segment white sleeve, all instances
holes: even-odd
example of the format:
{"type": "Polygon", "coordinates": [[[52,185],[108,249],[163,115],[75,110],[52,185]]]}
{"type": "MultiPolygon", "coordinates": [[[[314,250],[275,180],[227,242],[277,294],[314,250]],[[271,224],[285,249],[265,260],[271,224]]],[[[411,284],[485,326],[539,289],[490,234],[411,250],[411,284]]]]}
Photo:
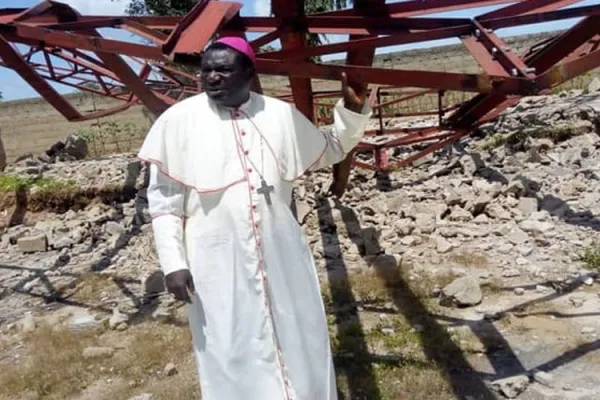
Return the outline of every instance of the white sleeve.
{"type": "Polygon", "coordinates": [[[171,179],[159,171],[158,167],[154,164],[150,164],[150,177],[147,196],[148,197],[149,211],[152,218],[152,225],[159,262],[165,276],[175,271],[188,269],[184,240],[184,225],[185,213],[184,209],[187,187],[171,179]]]}
{"type": "Polygon", "coordinates": [[[334,109],[334,124],[323,133],[327,144],[324,152],[320,158],[310,169],[312,171],[341,162],[354,148],[359,143],[363,136],[372,113],[371,107],[366,103],[360,114],[349,110],[343,106],[343,100],[339,100],[334,109]]]}

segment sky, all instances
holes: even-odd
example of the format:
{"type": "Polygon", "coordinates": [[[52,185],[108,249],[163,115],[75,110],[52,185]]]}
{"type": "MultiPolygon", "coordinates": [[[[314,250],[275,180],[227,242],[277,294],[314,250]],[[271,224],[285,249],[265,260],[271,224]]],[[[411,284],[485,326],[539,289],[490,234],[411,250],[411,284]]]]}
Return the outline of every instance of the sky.
{"type": "MultiPolygon", "coordinates": [[[[124,15],[129,0],[58,0],[72,6],[82,14],[95,15],[124,15]]],[[[12,70],[0,67],[0,90],[2,94],[3,100],[12,100],[25,98],[38,97],[37,93],[12,70]]],[[[579,20],[576,19],[558,22],[539,24],[516,28],[503,29],[496,32],[501,36],[508,36],[568,28],[579,20]]],[[[253,15],[262,16],[268,15],[270,11],[270,0],[237,0],[243,3],[241,14],[245,16],[253,15]]],[[[430,47],[458,43],[458,39],[447,39],[422,43],[382,48],[377,50],[378,54],[394,51],[406,50],[418,47],[430,47]]],[[[431,17],[464,18],[470,18],[498,8],[501,6],[493,6],[454,12],[427,15],[431,17]]],[[[41,0],[0,0],[0,8],[24,8],[33,6],[41,2],[41,0]]],[[[127,33],[112,29],[99,30],[106,38],[129,41],[135,41],[138,39],[127,33]]],[[[577,7],[597,4],[598,0],[584,0],[569,7],[577,7]]],[[[327,37],[327,41],[334,42],[347,40],[347,36],[333,35],[327,37]]],[[[56,84],[51,84],[61,93],[71,92],[71,88],[56,84]]],[[[343,53],[327,57],[329,59],[342,57],[343,53]]]]}

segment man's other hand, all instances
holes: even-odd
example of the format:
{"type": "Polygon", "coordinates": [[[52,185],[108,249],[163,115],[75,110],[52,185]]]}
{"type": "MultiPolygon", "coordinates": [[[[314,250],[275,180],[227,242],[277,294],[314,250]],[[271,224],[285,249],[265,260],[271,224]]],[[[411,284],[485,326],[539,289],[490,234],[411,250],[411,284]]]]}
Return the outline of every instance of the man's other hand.
{"type": "Polygon", "coordinates": [[[367,86],[361,83],[357,82],[348,83],[348,78],[347,73],[343,72],[341,77],[342,87],[342,94],[345,108],[356,113],[361,113],[364,106],[366,100],[367,86]]]}
{"type": "Polygon", "coordinates": [[[181,270],[170,273],[166,277],[166,285],[169,292],[174,295],[177,300],[183,301],[187,303],[191,303],[190,294],[195,294],[195,288],[192,276],[189,270],[181,270]]]}

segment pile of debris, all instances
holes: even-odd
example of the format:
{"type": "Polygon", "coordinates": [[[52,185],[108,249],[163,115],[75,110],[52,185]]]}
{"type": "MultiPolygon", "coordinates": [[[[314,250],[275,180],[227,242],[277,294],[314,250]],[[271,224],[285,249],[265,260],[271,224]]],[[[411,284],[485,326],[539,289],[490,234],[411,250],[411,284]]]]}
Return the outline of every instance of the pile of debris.
{"type": "Polygon", "coordinates": [[[56,143],[43,153],[36,155],[30,153],[20,156],[15,160],[14,165],[30,166],[37,166],[41,164],[49,164],[59,162],[70,162],[80,160],[84,160],[88,155],[88,144],[86,140],[76,134],[72,134],[63,140],[56,143]]]}
{"type": "MultiPolygon", "coordinates": [[[[408,280],[434,280],[441,276],[451,276],[450,283],[433,289],[430,296],[440,296],[440,304],[482,308],[481,313],[492,316],[501,306],[501,302],[487,302],[480,286],[499,280],[515,290],[510,296],[526,296],[532,293],[547,293],[580,283],[594,285],[597,272],[587,268],[581,258],[582,252],[600,242],[600,93],[571,93],[562,95],[527,99],[483,129],[488,134],[482,140],[466,139],[452,156],[437,153],[417,167],[388,174],[374,174],[360,170],[353,170],[347,193],[341,201],[325,197],[331,178],[327,171],[311,174],[296,185],[294,209],[316,259],[319,276],[330,280],[354,271],[368,271],[374,268],[394,270],[401,262],[408,270],[408,280]]],[[[135,299],[165,290],[159,277],[145,195],[145,166],[136,161],[134,155],[119,155],[97,160],[64,161],[85,158],[85,148],[76,137],[48,152],[46,161],[31,158],[9,167],[10,173],[29,175],[35,167],[35,173],[50,179],[75,181],[80,186],[125,183],[139,190],[137,198],[124,203],[102,204],[63,214],[45,214],[36,220],[32,215],[29,224],[3,228],[0,243],[0,263],[20,267],[0,270],[1,290],[0,319],[13,322],[35,304],[35,300],[24,300],[21,293],[29,293],[46,300],[57,294],[67,296],[80,285],[80,277],[93,272],[127,284],[127,291],[136,295],[125,298],[120,290],[107,290],[101,294],[102,304],[116,304],[110,325],[114,329],[126,329],[127,317],[146,304],[135,299]]],[[[167,317],[174,307],[171,298],[157,298],[156,318],[167,317]]]]}

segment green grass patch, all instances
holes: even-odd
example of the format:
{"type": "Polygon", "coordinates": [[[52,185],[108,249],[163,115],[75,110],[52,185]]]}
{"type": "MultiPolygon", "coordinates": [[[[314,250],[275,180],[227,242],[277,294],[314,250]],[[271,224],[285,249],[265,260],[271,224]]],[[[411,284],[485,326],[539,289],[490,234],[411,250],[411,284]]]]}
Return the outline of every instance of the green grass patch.
{"type": "Polygon", "coordinates": [[[22,190],[38,189],[44,191],[60,190],[65,189],[70,189],[75,187],[75,183],[71,181],[61,181],[45,178],[27,178],[19,176],[9,175],[0,175],[0,192],[12,192],[22,190]]]}
{"type": "Polygon", "coordinates": [[[600,270],[600,244],[596,243],[586,248],[585,248],[582,256],[582,260],[588,268],[596,270],[600,270]]]}

